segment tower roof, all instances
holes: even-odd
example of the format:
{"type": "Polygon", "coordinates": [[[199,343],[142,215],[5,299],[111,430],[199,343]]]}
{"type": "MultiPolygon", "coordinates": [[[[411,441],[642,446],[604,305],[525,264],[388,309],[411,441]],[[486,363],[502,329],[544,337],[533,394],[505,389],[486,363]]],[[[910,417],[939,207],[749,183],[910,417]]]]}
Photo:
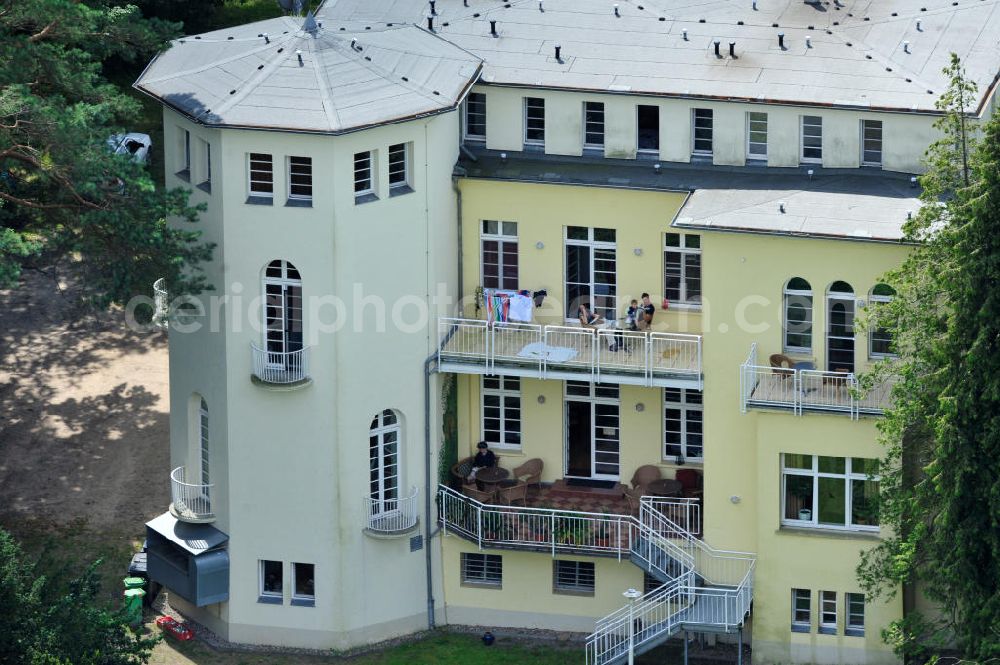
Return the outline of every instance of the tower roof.
{"type": "Polygon", "coordinates": [[[136,83],[136,87],[203,124],[234,127],[294,130],[335,134],[447,111],[455,107],[478,76],[482,61],[476,56],[415,25],[383,24],[376,29],[326,27],[310,13],[306,19],[283,17],[179,39],[153,60],[136,83]]]}

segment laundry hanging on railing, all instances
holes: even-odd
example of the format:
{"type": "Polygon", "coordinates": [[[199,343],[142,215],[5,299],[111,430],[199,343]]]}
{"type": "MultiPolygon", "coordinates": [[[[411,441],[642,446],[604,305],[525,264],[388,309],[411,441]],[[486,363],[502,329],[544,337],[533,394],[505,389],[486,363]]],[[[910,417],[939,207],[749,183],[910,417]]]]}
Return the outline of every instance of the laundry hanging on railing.
{"type": "Polygon", "coordinates": [[[509,321],[518,322],[532,322],[533,300],[528,292],[521,293],[488,289],[483,289],[483,295],[486,312],[486,319],[488,323],[505,323],[509,321]]]}
{"type": "Polygon", "coordinates": [[[526,294],[530,293],[526,291],[521,293],[510,295],[510,308],[509,317],[511,321],[522,322],[528,323],[532,321],[533,307],[534,302],[532,297],[526,294]]]}

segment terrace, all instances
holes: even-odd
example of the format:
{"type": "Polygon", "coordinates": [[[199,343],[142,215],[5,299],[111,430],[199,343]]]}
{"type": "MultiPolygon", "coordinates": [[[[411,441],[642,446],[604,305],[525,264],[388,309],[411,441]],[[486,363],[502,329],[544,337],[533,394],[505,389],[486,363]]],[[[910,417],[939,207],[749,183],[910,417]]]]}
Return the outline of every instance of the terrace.
{"type": "Polygon", "coordinates": [[[442,372],[512,376],[546,379],[586,381],[596,383],[702,389],[702,336],[657,332],[634,332],[615,329],[591,329],[579,327],[513,323],[493,324],[478,319],[440,318],[438,360],[442,372]]]}

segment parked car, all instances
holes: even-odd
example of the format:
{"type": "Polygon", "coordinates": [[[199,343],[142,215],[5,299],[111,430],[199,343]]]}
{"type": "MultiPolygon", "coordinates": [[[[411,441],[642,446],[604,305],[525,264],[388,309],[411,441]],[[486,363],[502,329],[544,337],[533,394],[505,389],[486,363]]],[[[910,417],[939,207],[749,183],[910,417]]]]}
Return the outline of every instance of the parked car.
{"type": "Polygon", "coordinates": [[[131,155],[133,160],[137,163],[144,164],[148,162],[152,141],[150,135],[139,133],[114,134],[106,140],[109,148],[114,154],[131,155]]]}

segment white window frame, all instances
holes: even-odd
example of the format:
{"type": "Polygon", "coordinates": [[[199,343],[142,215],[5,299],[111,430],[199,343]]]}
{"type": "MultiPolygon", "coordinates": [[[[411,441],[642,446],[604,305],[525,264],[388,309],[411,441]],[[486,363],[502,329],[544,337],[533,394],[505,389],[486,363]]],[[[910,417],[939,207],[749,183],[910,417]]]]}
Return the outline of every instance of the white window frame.
{"type": "Polygon", "coordinates": [[[353,158],[353,171],[354,195],[356,200],[363,197],[370,196],[375,196],[376,191],[377,161],[376,151],[371,150],[354,153],[353,158]],[[358,175],[367,170],[367,176],[360,176],[358,175]]]}
{"type": "Polygon", "coordinates": [[[747,160],[761,160],[766,161],[768,157],[768,114],[765,112],[754,111],[746,113],[746,156],[747,160]],[[764,137],[763,143],[753,140],[754,133],[759,133],[763,131],[764,137]],[[759,151],[762,145],[763,152],[755,152],[755,149],[759,151]],[[763,123],[763,130],[760,128],[763,123]],[[763,115],[763,119],[759,118],[763,115]]]}
{"type": "Polygon", "coordinates": [[[553,563],[553,593],[580,596],[594,596],[596,588],[596,567],[594,562],[555,559],[553,563]],[[566,577],[572,577],[571,581],[566,581],[566,577]],[[564,567],[566,571],[564,575],[563,571],[564,567]],[[589,576],[589,584],[586,582],[589,576]]]}
{"type": "Polygon", "coordinates": [[[820,598],[819,596],[820,608],[818,632],[825,634],[837,634],[837,592],[833,591],[820,591],[820,598]]]}
{"type": "Polygon", "coordinates": [[[210,449],[209,426],[209,413],[207,401],[201,396],[199,408],[199,438],[201,482],[204,485],[210,485],[210,449]]]}
{"type": "Polygon", "coordinates": [[[791,588],[791,628],[792,632],[810,632],[812,616],[811,607],[811,589],[791,588]],[[799,601],[804,599],[806,605],[804,610],[799,609],[799,601]],[[798,616],[799,611],[805,612],[806,618],[804,621],[798,616]]]}
{"type": "Polygon", "coordinates": [[[313,161],[311,157],[299,156],[287,156],[286,161],[287,177],[286,181],[287,189],[287,195],[289,200],[308,202],[312,202],[313,198],[313,161]],[[293,176],[305,176],[308,175],[308,184],[292,183],[293,176]],[[308,188],[308,194],[298,193],[293,193],[293,188],[304,188],[308,188]],[[306,165],[308,168],[308,173],[302,170],[306,165]],[[292,160],[301,160],[298,164],[292,160]]]}
{"type": "Polygon", "coordinates": [[[476,552],[462,552],[461,556],[460,569],[460,578],[462,586],[468,586],[498,589],[502,588],[503,576],[503,566],[502,555],[489,554],[476,552]]]}
{"type": "Polygon", "coordinates": [[[209,142],[199,138],[199,143],[203,159],[201,170],[202,172],[198,174],[200,182],[197,184],[204,190],[210,191],[212,182],[211,157],[211,145],[209,142]]]}
{"type": "Polygon", "coordinates": [[[810,163],[821,164],[823,159],[823,116],[807,115],[802,115],[800,118],[800,163],[810,163]],[[815,132],[808,134],[808,138],[819,138],[819,146],[806,146],[807,128],[814,130],[818,127],[818,133],[815,132]],[[814,157],[806,156],[806,149],[819,151],[819,157],[814,157]],[[819,119],[818,123],[807,121],[807,119],[819,119]]]}
{"type": "Polygon", "coordinates": [[[271,600],[272,602],[276,600],[283,604],[284,598],[284,565],[282,561],[260,559],[258,565],[258,598],[271,600]],[[265,568],[267,563],[277,563],[281,569],[281,576],[280,581],[281,589],[278,591],[265,590],[265,568]]]}
{"type": "Polygon", "coordinates": [[[390,145],[387,152],[388,156],[388,174],[390,193],[412,189],[411,184],[411,170],[410,166],[411,152],[411,143],[407,142],[390,145]],[[402,179],[394,182],[394,177],[402,174],[402,179]],[[398,159],[400,151],[402,154],[402,160],[398,159]]]}
{"type": "Polygon", "coordinates": [[[299,562],[293,562],[291,565],[291,602],[293,605],[306,606],[313,606],[315,603],[315,564],[299,562]],[[313,574],[313,582],[314,586],[312,595],[297,592],[298,580],[298,566],[311,566],[313,574]]]}
{"type": "Polygon", "coordinates": [[[401,497],[402,452],[403,446],[400,414],[391,409],[385,409],[378,412],[371,422],[369,433],[369,463],[375,465],[368,468],[373,471],[378,470],[378,478],[373,481],[369,479],[369,496],[375,503],[373,510],[380,515],[399,510],[398,503],[401,497]],[[394,445],[394,451],[390,451],[390,445],[394,445]]]}
{"type": "MultiPolygon", "coordinates": [[[[713,156],[714,152],[714,110],[705,108],[693,108],[691,113],[691,154],[697,156],[713,156]],[[708,128],[711,136],[708,140],[710,144],[710,149],[706,150],[697,148],[698,139],[696,135],[698,127],[699,116],[699,112],[707,112],[710,123],[708,128]]],[[[700,119],[704,120],[704,117],[700,119]]]]}
{"type": "Polygon", "coordinates": [[[884,152],[883,148],[884,144],[884,124],[882,120],[870,119],[861,119],[860,124],[861,154],[861,165],[871,167],[882,167],[883,163],[884,152]],[[878,142],[878,161],[866,160],[866,153],[874,151],[868,149],[867,144],[868,140],[865,136],[869,123],[878,124],[879,138],[870,140],[878,142]]]}
{"type": "Polygon", "coordinates": [[[854,325],[857,315],[857,302],[853,286],[845,282],[839,280],[828,286],[825,299],[825,308],[826,328],[825,333],[826,353],[825,364],[828,371],[833,372],[838,367],[848,369],[852,374],[855,370],[856,364],[858,340],[854,325]],[[835,331],[834,326],[833,307],[839,303],[843,304],[845,312],[849,315],[850,325],[844,325],[842,329],[835,331]],[[835,363],[831,362],[831,353],[846,353],[846,349],[834,349],[834,340],[846,343],[849,340],[851,344],[850,359],[840,360],[835,363]],[[848,290],[832,290],[837,283],[846,286],[848,290]]]}
{"type": "Polygon", "coordinates": [[[280,262],[280,274],[276,277],[267,274],[274,261],[265,266],[262,283],[263,297],[263,347],[267,352],[267,367],[279,369],[288,369],[288,365],[300,368],[288,355],[304,348],[304,319],[301,275],[291,262],[284,260],[275,260],[280,262]],[[289,300],[297,301],[299,306],[298,318],[289,313],[289,300]],[[277,308],[280,312],[280,321],[269,317],[268,308],[277,308]],[[293,328],[298,324],[298,332],[293,328]]]}
{"type": "Polygon", "coordinates": [[[604,102],[588,101],[583,101],[583,147],[587,149],[598,150],[604,150],[605,144],[605,133],[606,129],[605,106],[604,102]],[[591,134],[599,134],[600,136],[600,143],[595,143],[587,140],[591,134]],[[591,113],[599,116],[601,120],[591,120],[591,113]]]}
{"type": "Polygon", "coordinates": [[[702,462],[704,455],[704,408],[702,392],[696,390],[680,388],[663,388],[662,393],[663,434],[662,439],[662,457],[663,461],[676,463],[681,460],[692,462],[702,462]],[[676,444],[667,444],[667,410],[679,411],[679,419],[680,455],[671,454],[667,452],[667,446],[676,444]],[[701,443],[694,447],[700,448],[701,452],[697,455],[689,455],[689,434],[694,434],[701,437],[701,443]],[[702,432],[698,433],[691,433],[688,429],[693,422],[700,423],[702,432]],[[671,400],[667,398],[670,391],[677,391],[680,400],[671,400]],[[695,402],[690,399],[693,394],[699,398],[695,402]]]}
{"type": "Polygon", "coordinates": [[[783,325],[782,330],[783,352],[795,354],[811,354],[813,349],[814,323],[814,298],[812,288],[808,281],[800,277],[793,277],[786,282],[783,291],[783,325]],[[789,312],[792,298],[808,298],[808,321],[809,326],[808,332],[789,332],[789,312]],[[810,346],[800,346],[789,344],[789,334],[796,335],[808,335],[810,346]],[[808,289],[797,289],[791,288],[791,282],[796,279],[800,279],[811,287],[808,289]]]}
{"type": "Polygon", "coordinates": [[[863,458],[841,457],[834,458],[844,460],[844,473],[826,472],[819,471],[819,457],[834,457],[830,456],[811,455],[811,469],[790,468],[786,466],[786,454],[781,454],[780,516],[782,525],[787,526],[826,530],[879,532],[879,525],[851,524],[853,504],[853,482],[858,481],[873,481],[877,483],[880,479],[878,475],[870,477],[865,472],[856,472],[852,470],[853,460],[863,458]],[[845,524],[819,523],[820,478],[829,478],[842,480],[844,484],[845,503],[844,508],[845,524]],[[786,490],[787,485],[786,480],[787,476],[808,477],[812,479],[811,515],[809,519],[791,519],[785,516],[787,503],[786,490]]]}
{"type": "MultiPolygon", "coordinates": [[[[564,226],[564,237],[563,258],[565,263],[566,259],[567,246],[584,246],[589,248],[590,266],[590,282],[585,284],[581,282],[572,283],[588,286],[589,294],[587,300],[590,304],[592,313],[599,313],[607,320],[617,319],[618,292],[617,269],[618,265],[617,246],[617,230],[603,227],[598,227],[604,231],[615,231],[615,241],[596,240],[596,227],[564,226]],[[613,294],[602,294],[601,296],[610,300],[610,306],[598,307],[594,301],[598,285],[603,286],[608,286],[595,280],[597,260],[606,261],[613,261],[615,265],[614,278],[612,285],[613,294]],[[587,239],[570,239],[569,234],[569,228],[586,228],[588,232],[587,239]],[[610,258],[606,255],[607,251],[613,253],[610,258]],[[601,257],[596,256],[599,252],[604,253],[601,257]]],[[[564,265],[563,283],[566,306],[572,305],[572,298],[568,297],[568,265],[564,265]]],[[[570,312],[566,311],[566,323],[579,323],[579,317],[576,311],[570,312]]],[[[609,271],[599,271],[605,274],[609,271]]]]}
{"type": "MultiPolygon", "coordinates": [[[[885,340],[891,345],[892,341],[891,334],[883,328],[873,326],[868,330],[869,350],[869,358],[873,360],[878,360],[888,358],[895,358],[899,355],[891,351],[886,352],[876,351],[874,347],[876,340],[880,341],[885,340]]],[[[880,284],[875,286],[869,294],[869,302],[873,315],[877,315],[877,308],[892,302],[894,295],[875,294],[875,290],[881,286],[892,288],[887,285],[880,284]]]]}
{"type": "Polygon", "coordinates": [[[481,92],[471,92],[466,98],[462,117],[463,121],[463,137],[466,142],[486,142],[486,115],[487,111],[486,100],[486,94],[481,92]],[[469,131],[469,117],[474,115],[477,116],[481,115],[482,119],[481,124],[483,128],[483,134],[474,134],[469,131]],[[477,111],[473,111],[473,104],[477,105],[481,103],[482,110],[481,114],[477,111]]]}
{"type": "Polygon", "coordinates": [[[519,254],[517,222],[497,220],[481,220],[480,227],[480,276],[483,287],[504,290],[516,290],[519,277],[520,258],[519,254]],[[497,280],[496,285],[486,283],[487,281],[485,257],[485,246],[486,242],[497,242],[497,280]],[[505,274],[505,251],[511,243],[514,247],[514,252],[517,257],[515,266],[518,274],[513,275],[513,284],[508,283],[505,274]],[[496,231],[492,233],[489,229],[489,225],[496,225],[496,231]]]}
{"type": "Polygon", "coordinates": [[[844,634],[848,636],[861,637],[865,636],[865,595],[862,593],[855,593],[849,592],[845,594],[845,627],[844,634]],[[860,603],[860,612],[854,610],[858,603],[860,603]]]}
{"type": "Polygon", "coordinates": [[[247,153],[247,159],[248,169],[247,173],[248,179],[248,188],[249,196],[253,197],[273,199],[274,195],[274,162],[272,154],[264,153],[247,153]],[[266,163],[270,164],[270,169],[269,178],[265,179],[260,177],[255,178],[255,174],[265,174],[268,172],[262,169],[254,167],[255,162],[259,165],[266,163]],[[266,191],[255,189],[254,187],[266,183],[270,186],[270,191],[266,191]],[[267,161],[260,158],[267,157],[267,161]]]}
{"type": "Polygon", "coordinates": [[[689,308],[693,309],[702,307],[702,277],[704,273],[702,259],[701,234],[694,234],[669,232],[663,235],[663,261],[664,297],[668,299],[671,307],[689,308]],[[679,266],[677,275],[679,282],[677,287],[679,298],[671,298],[667,288],[668,265],[679,266]],[[688,273],[695,265],[689,265],[690,256],[697,256],[697,278],[690,277],[688,273]],[[697,279],[697,294],[689,294],[689,281],[697,279]],[[679,261],[668,262],[668,254],[678,254],[679,261]],[[667,240],[673,237],[678,237],[678,245],[669,245],[667,240]],[[689,247],[689,242],[691,238],[698,239],[691,242],[689,247]]]}
{"type": "Polygon", "coordinates": [[[190,180],[192,162],[191,155],[191,134],[188,130],[178,127],[180,133],[179,150],[179,155],[181,162],[178,170],[177,175],[183,178],[190,180]]]}
{"type": "Polygon", "coordinates": [[[484,375],[481,379],[481,440],[487,441],[491,448],[514,450],[521,450],[522,420],[522,391],[519,377],[506,377],[497,375],[488,377],[484,375]],[[498,398],[499,406],[495,407],[499,412],[499,430],[495,430],[499,439],[494,439],[487,436],[488,431],[486,425],[486,413],[487,407],[486,400],[487,396],[498,398]],[[513,444],[506,440],[509,433],[516,433],[518,442],[513,444]],[[496,387],[487,386],[487,382],[496,382],[496,387]],[[516,423],[516,430],[511,426],[516,423]],[[511,387],[516,384],[516,388],[511,387]]]}
{"type": "MultiPolygon", "coordinates": [[[[524,97],[523,106],[523,144],[526,146],[545,146],[546,122],[545,98],[537,97],[524,97]],[[534,138],[529,138],[529,132],[533,129],[528,125],[532,120],[530,110],[541,110],[541,129],[542,139],[534,138]]],[[[533,119],[536,123],[538,118],[533,119]]],[[[534,130],[539,129],[535,126],[534,130]]]]}

